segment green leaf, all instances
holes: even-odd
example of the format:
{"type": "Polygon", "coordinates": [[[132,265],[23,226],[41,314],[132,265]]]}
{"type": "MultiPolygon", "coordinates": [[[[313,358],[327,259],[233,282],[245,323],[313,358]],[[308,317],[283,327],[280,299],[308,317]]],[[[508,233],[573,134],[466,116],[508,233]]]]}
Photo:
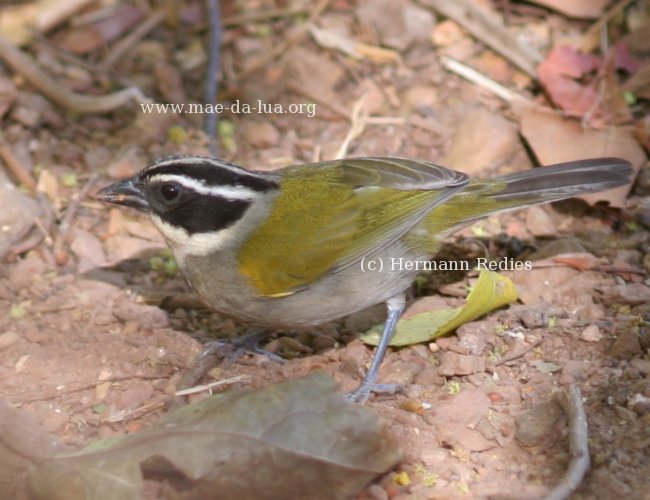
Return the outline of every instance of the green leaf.
{"type": "Polygon", "coordinates": [[[62,184],[67,187],[77,187],[78,185],[78,179],[76,173],[72,172],[65,172],[62,177],[62,184]]]}
{"type": "MultiPolygon", "coordinates": [[[[454,330],[463,324],[473,321],[492,311],[517,300],[517,294],[515,286],[508,278],[495,272],[483,270],[479,275],[479,279],[468,296],[465,305],[459,308],[448,308],[423,313],[399,322],[390,345],[401,346],[430,341],[454,330]]],[[[371,345],[377,346],[383,325],[379,325],[360,337],[362,341],[371,345]]]]}
{"type": "Polygon", "coordinates": [[[12,319],[18,319],[26,315],[27,310],[23,304],[15,304],[11,306],[9,313],[9,317],[12,319]]]}

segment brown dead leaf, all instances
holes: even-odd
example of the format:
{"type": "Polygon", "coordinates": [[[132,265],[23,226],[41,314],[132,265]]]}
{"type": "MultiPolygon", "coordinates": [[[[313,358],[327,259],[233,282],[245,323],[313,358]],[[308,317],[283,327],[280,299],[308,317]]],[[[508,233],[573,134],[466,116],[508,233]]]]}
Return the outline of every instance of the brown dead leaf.
{"type": "Polygon", "coordinates": [[[152,427],[125,437],[98,442],[82,450],[43,461],[30,473],[30,482],[36,499],[60,498],[56,492],[76,492],[76,498],[99,499],[138,498],[146,480],[158,483],[165,493],[164,498],[187,499],[209,498],[214,499],[250,498],[263,499],[286,498],[305,498],[305,491],[311,499],[340,499],[354,497],[369,481],[393,467],[399,459],[396,443],[388,434],[385,424],[368,408],[348,402],[332,379],[320,374],[277,384],[256,391],[235,391],[210,398],[168,414],[152,427]]]}
{"type": "MultiPolygon", "coordinates": [[[[526,107],[521,113],[521,130],[541,164],[550,164],[587,158],[602,157],[619,157],[630,161],[637,172],[645,162],[645,154],[629,129],[611,127],[605,130],[584,129],[578,121],[564,118],[556,114],[543,112],[526,107]]],[[[592,205],[600,201],[607,201],[612,206],[621,208],[632,185],[628,185],[602,192],[583,195],[579,197],[592,205]]]]}
{"type": "Polygon", "coordinates": [[[538,77],[552,101],[565,111],[566,115],[580,117],[601,129],[608,124],[627,123],[631,120],[631,111],[623,96],[623,92],[619,84],[616,70],[624,70],[631,74],[640,68],[641,64],[629,51],[626,44],[619,42],[606,58],[582,53],[569,46],[556,47],[538,67],[538,77]],[[600,74],[594,74],[598,70],[600,74]]]}
{"type": "Polygon", "coordinates": [[[364,0],[359,3],[356,11],[358,19],[372,28],[375,32],[380,42],[386,46],[401,51],[408,49],[414,42],[429,40],[434,26],[434,17],[430,12],[406,0],[364,0]]]}
{"type": "Polygon", "coordinates": [[[595,19],[602,15],[606,7],[610,0],[531,0],[531,2],[544,6],[571,17],[583,19],[595,19]]]}
{"type": "Polygon", "coordinates": [[[29,42],[35,33],[41,33],[50,29],[69,18],[73,14],[94,1],[92,0],[69,0],[65,1],[53,0],[37,0],[39,1],[26,2],[20,5],[4,6],[0,12],[0,34],[16,44],[23,45],[29,42]]]}
{"type": "Polygon", "coordinates": [[[3,498],[27,498],[27,474],[32,465],[38,460],[52,456],[57,451],[65,448],[58,439],[39,428],[35,418],[23,411],[14,408],[0,399],[0,489],[3,498]]]}
{"type": "Polygon", "coordinates": [[[59,40],[60,45],[66,50],[76,54],[85,54],[100,49],[110,42],[118,38],[127,31],[132,28],[143,19],[144,15],[141,9],[134,5],[125,4],[117,9],[109,16],[103,18],[89,25],[73,28],[65,32],[59,40]]]}
{"type": "Polygon", "coordinates": [[[515,124],[505,119],[499,114],[493,113],[482,107],[473,107],[464,114],[455,131],[451,149],[445,156],[441,163],[449,167],[454,168],[473,176],[497,167],[510,157],[514,152],[519,140],[515,124]]]}

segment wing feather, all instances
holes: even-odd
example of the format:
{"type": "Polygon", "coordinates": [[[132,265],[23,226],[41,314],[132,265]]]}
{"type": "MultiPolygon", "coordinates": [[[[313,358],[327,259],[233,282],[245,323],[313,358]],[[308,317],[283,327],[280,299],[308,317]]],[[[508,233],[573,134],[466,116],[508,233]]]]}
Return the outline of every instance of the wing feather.
{"type": "Polygon", "coordinates": [[[240,269],[262,296],[285,296],[306,287],[326,274],[337,273],[371,255],[404,236],[434,208],[464,188],[468,182],[467,175],[426,162],[396,158],[358,158],[289,168],[283,172],[280,193],[274,202],[273,211],[265,222],[252,233],[238,255],[240,269]]]}

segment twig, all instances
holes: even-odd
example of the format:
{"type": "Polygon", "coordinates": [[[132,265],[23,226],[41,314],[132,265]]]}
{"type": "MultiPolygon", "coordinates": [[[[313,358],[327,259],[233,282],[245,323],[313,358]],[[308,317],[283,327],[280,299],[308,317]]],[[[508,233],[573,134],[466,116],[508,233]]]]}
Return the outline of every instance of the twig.
{"type": "Polygon", "coordinates": [[[351,120],[351,124],[347,134],[338,150],[334,159],[340,159],[346,156],[350,143],[362,133],[365,129],[367,113],[366,110],[366,94],[364,94],[354,104],[350,118],[351,120]]]}
{"type": "Polygon", "coordinates": [[[111,383],[125,381],[134,379],[143,380],[153,380],[168,379],[170,375],[146,375],[132,374],[134,375],[114,376],[110,377],[82,385],[78,387],[64,390],[60,390],[56,389],[48,394],[32,395],[32,396],[21,394],[11,395],[6,398],[13,404],[21,404],[58,398],[58,397],[89,389],[93,389],[99,385],[106,383],[111,383]]]}
{"type": "Polygon", "coordinates": [[[480,41],[504,57],[530,76],[536,79],[536,65],[544,59],[535,49],[523,45],[515,38],[499,19],[493,16],[466,0],[419,0],[422,4],[435,10],[452,19],[466,29],[480,41]]]}
{"type": "Polygon", "coordinates": [[[515,349],[507,354],[502,358],[495,362],[492,366],[499,366],[503,364],[518,358],[524,355],[529,352],[536,347],[541,344],[542,340],[538,339],[530,344],[524,344],[522,349],[515,349]]]}
{"type": "Polygon", "coordinates": [[[31,194],[36,194],[36,189],[37,185],[35,180],[31,174],[15,156],[10,146],[0,137],[0,156],[10,172],[14,175],[17,180],[29,190],[31,194]]]}
{"type": "Polygon", "coordinates": [[[211,393],[214,388],[239,382],[247,380],[251,378],[250,375],[239,375],[234,377],[213,382],[206,384],[196,386],[185,389],[179,390],[175,392],[175,396],[184,396],[206,391],[208,391],[211,393]]]}
{"type": "Polygon", "coordinates": [[[303,7],[289,7],[282,9],[275,8],[273,9],[267,9],[255,12],[246,12],[226,17],[223,18],[223,25],[228,27],[242,25],[242,24],[260,22],[278,18],[289,17],[309,12],[303,7]]]}
{"type": "Polygon", "coordinates": [[[112,111],[133,101],[145,102],[148,100],[137,87],[130,87],[114,93],[103,96],[91,96],[75,93],[62,86],[53,78],[41,69],[19,49],[4,37],[0,36],[0,57],[15,71],[20,74],[35,87],[54,102],[71,111],[79,113],[95,113],[112,111]]]}
{"type": "Polygon", "coordinates": [[[81,202],[88,194],[98,178],[98,174],[94,174],[86,183],[82,189],[72,195],[64,216],[59,226],[59,230],[54,241],[53,247],[55,256],[58,256],[70,239],[74,228],[74,220],[76,217],[81,202]]]}
{"type": "Polygon", "coordinates": [[[600,39],[599,34],[601,32],[601,28],[607,24],[610,20],[629,5],[634,0],[620,0],[606,12],[592,25],[586,30],[582,37],[580,44],[580,50],[587,53],[591,52],[597,46],[600,39]]]}
{"type": "Polygon", "coordinates": [[[288,49],[298,42],[308,33],[310,25],[313,24],[324,11],[332,0],[320,0],[314,7],[311,12],[307,21],[293,32],[289,34],[283,43],[280,44],[264,56],[254,62],[239,75],[241,79],[261,69],[288,51],[288,49]]]}
{"type": "Polygon", "coordinates": [[[128,418],[140,418],[145,415],[165,406],[165,404],[167,397],[159,397],[134,409],[125,409],[102,420],[105,422],[112,423],[122,422],[128,418]]]}
{"type": "Polygon", "coordinates": [[[468,66],[453,58],[446,56],[441,56],[441,62],[445,68],[459,75],[469,81],[483,88],[488,90],[500,98],[508,102],[518,101],[531,102],[528,98],[518,93],[511,90],[482,74],[475,69],[468,66]]]}
{"type": "Polygon", "coordinates": [[[158,10],[154,12],[125,37],[113,45],[99,67],[102,70],[106,71],[117,61],[121,59],[126,53],[164,20],[166,15],[163,10],[158,10]]]}
{"type": "Polygon", "coordinates": [[[558,484],[543,500],[563,500],[567,498],[577,489],[589,467],[590,463],[588,440],[588,424],[580,390],[577,386],[573,385],[569,387],[568,393],[564,392],[558,395],[557,400],[569,418],[569,440],[571,459],[566,474],[558,484]]]}
{"type": "MultiPolygon", "coordinates": [[[[209,54],[205,77],[206,84],[205,89],[205,102],[209,105],[215,104],[218,90],[218,74],[220,66],[221,38],[222,29],[221,24],[219,0],[207,0],[210,26],[209,35],[210,39],[209,44],[209,54]]],[[[211,155],[215,157],[218,155],[217,130],[218,113],[208,113],[205,118],[204,129],[209,141],[209,148],[211,155]]]]}

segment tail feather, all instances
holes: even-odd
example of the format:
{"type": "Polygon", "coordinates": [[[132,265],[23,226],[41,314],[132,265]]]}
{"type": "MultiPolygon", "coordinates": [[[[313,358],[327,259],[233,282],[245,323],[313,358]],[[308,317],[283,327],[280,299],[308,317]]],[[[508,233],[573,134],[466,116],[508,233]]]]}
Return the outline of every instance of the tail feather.
{"type": "Polygon", "coordinates": [[[576,161],[537,168],[492,179],[472,181],[465,189],[445,203],[433,209],[423,222],[429,234],[436,234],[441,238],[483,217],[496,213],[569,198],[581,194],[601,191],[627,184],[631,179],[633,171],[631,164],[625,160],[617,158],[599,158],[576,161]]]}
{"type": "Polygon", "coordinates": [[[631,164],[624,160],[616,158],[600,158],[596,159],[582,160],[533,169],[524,172],[516,173],[494,179],[495,182],[505,183],[505,189],[488,196],[496,200],[509,201],[521,200],[525,204],[533,204],[537,202],[546,202],[568,198],[580,194],[598,192],[627,184],[630,180],[633,170],[631,164]]]}

